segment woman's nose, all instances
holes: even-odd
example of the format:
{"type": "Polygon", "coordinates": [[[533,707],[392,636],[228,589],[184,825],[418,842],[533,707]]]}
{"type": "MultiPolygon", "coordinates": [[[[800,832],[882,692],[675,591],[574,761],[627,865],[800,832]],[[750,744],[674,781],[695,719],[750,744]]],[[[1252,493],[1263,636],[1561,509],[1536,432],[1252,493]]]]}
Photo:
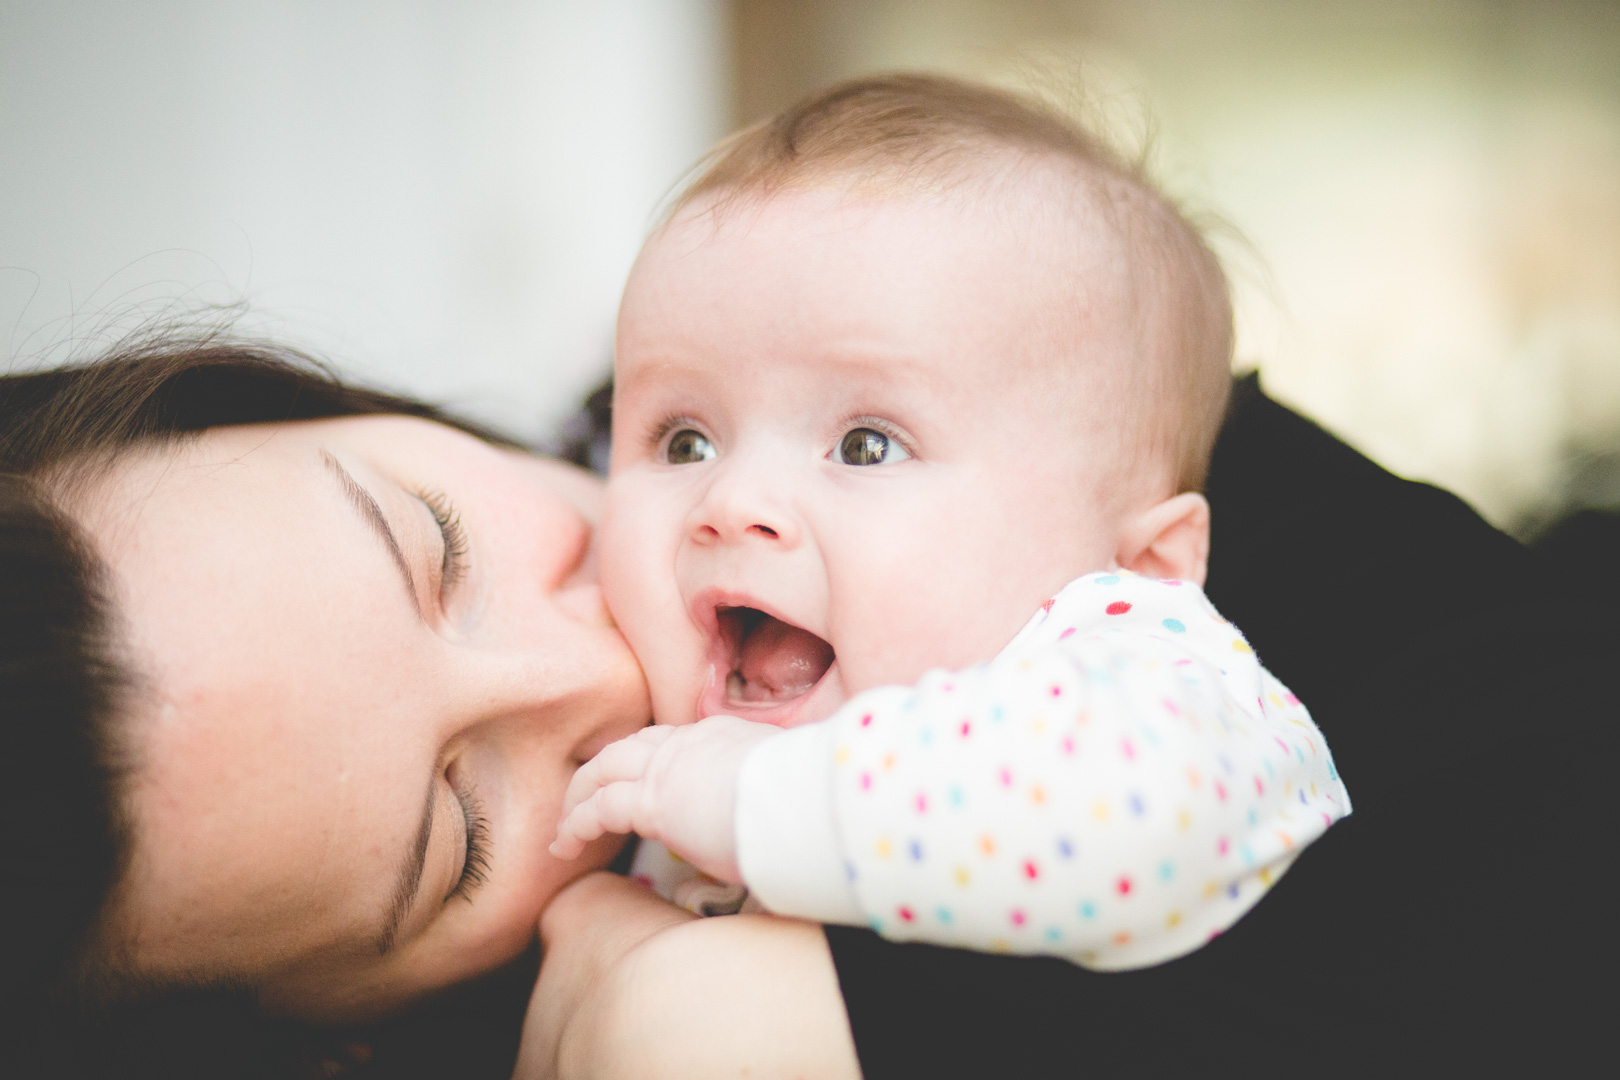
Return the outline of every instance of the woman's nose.
{"type": "Polygon", "coordinates": [[[511,718],[522,728],[567,740],[622,737],[644,725],[652,713],[642,672],[619,631],[614,627],[594,586],[582,586],[555,594],[555,603],[533,613],[525,631],[491,655],[487,666],[481,667],[474,691],[486,716],[511,718]]]}
{"type": "Polygon", "coordinates": [[[734,467],[717,475],[690,516],[687,532],[690,539],[701,546],[758,542],[786,549],[796,548],[800,540],[801,530],[795,515],[780,494],[782,483],[780,476],[773,480],[768,471],[760,468],[734,467]]]}
{"type": "Polygon", "coordinates": [[[614,624],[603,598],[600,586],[593,581],[574,583],[567,583],[552,594],[552,600],[563,614],[586,626],[600,628],[611,628],[614,624]]]}

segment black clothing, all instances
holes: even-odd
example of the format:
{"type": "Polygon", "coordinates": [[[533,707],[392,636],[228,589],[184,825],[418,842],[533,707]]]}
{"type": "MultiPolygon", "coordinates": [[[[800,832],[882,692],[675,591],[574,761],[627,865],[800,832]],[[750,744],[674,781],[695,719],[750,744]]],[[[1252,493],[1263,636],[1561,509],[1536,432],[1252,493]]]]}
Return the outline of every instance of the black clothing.
{"type": "Polygon", "coordinates": [[[1601,1043],[1614,936],[1602,866],[1613,847],[1613,805],[1600,784],[1613,778],[1616,710],[1604,684],[1620,673],[1620,622],[1569,567],[1548,567],[1444,490],[1401,480],[1263,395],[1253,378],[1240,382],[1207,486],[1214,517],[1209,597],[1246,635],[1267,666],[1304,700],[1331,745],[1355,810],[1314,845],[1246,918],[1196,954],[1144,971],[1100,975],[1055,959],[988,956],[924,945],[893,945],[862,929],[826,929],[866,1080],[931,1076],[1153,1076],[1211,1074],[1365,1075],[1378,1068],[1547,1073],[1608,1056],[1601,1043]]]}

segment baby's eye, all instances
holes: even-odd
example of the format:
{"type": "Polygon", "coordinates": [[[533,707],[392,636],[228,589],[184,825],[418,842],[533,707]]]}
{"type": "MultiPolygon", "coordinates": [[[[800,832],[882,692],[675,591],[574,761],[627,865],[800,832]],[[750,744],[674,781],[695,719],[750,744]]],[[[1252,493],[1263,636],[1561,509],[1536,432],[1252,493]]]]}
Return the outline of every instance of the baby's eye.
{"type": "Polygon", "coordinates": [[[857,466],[866,466],[893,463],[907,459],[910,455],[898,442],[882,432],[869,427],[858,427],[847,432],[838,443],[833,455],[833,460],[839,463],[857,466]]]}
{"type": "Polygon", "coordinates": [[[709,460],[715,457],[716,453],[712,444],[703,434],[691,429],[682,429],[677,431],[670,437],[665,453],[667,464],[687,464],[709,460]]]}

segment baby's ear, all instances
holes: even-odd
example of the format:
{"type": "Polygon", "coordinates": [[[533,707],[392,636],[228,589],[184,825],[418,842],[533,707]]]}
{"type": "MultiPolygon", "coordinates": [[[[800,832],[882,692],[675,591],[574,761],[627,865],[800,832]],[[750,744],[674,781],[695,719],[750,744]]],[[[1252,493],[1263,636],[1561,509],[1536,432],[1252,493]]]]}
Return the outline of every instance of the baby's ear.
{"type": "Polygon", "coordinates": [[[1136,515],[1126,523],[1115,559],[1120,567],[1148,577],[1184,580],[1202,586],[1206,580],[1210,530],[1210,508],[1205,498],[1199,493],[1184,492],[1161,502],[1136,515]]]}

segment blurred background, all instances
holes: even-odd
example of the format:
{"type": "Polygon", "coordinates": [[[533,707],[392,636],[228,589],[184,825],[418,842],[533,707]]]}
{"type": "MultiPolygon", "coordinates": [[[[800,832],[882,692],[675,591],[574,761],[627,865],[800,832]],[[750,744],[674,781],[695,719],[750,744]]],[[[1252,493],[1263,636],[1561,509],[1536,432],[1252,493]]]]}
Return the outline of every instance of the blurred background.
{"type": "Polygon", "coordinates": [[[546,436],[608,368],[616,293],[660,196],[715,138],[831,80],[874,70],[928,67],[1056,95],[1150,161],[1169,192],[1198,214],[1219,215],[1215,236],[1237,288],[1240,368],[1258,368],[1268,389],[1398,473],[1451,486],[1502,527],[1533,537],[1576,511],[1620,511],[1620,4],[1605,0],[752,0],[228,0],[0,0],[0,359],[17,366],[59,358],[161,311],[245,303],[244,325],[311,346],[359,377],[431,396],[532,439],[546,436]]]}

